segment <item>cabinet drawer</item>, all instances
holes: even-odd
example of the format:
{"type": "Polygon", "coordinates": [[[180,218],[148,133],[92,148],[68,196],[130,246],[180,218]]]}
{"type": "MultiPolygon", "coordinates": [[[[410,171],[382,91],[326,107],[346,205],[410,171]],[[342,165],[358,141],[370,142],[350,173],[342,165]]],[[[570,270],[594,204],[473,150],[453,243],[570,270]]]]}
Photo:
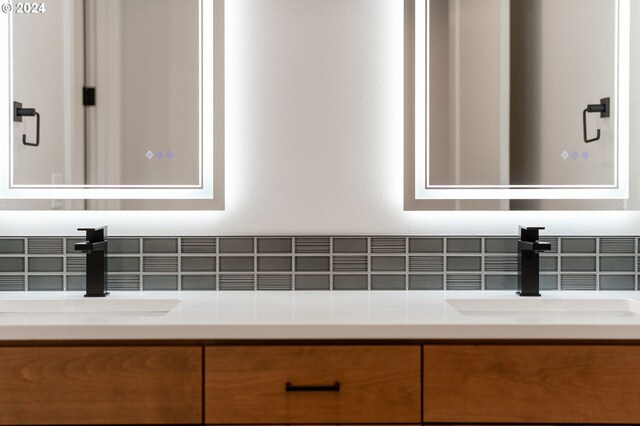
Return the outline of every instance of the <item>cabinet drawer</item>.
{"type": "Polygon", "coordinates": [[[616,424],[640,423],[640,347],[636,346],[538,345],[430,345],[424,347],[424,422],[436,423],[545,423],[616,424]]]}
{"type": "Polygon", "coordinates": [[[205,354],[205,422],[209,424],[306,423],[420,423],[421,402],[420,346],[245,346],[241,347],[207,347],[205,354]],[[287,391],[287,384],[294,389],[287,391]]]}
{"type": "Polygon", "coordinates": [[[39,424],[163,424],[202,423],[202,347],[30,347],[12,348],[0,348],[0,425],[39,424]]]}

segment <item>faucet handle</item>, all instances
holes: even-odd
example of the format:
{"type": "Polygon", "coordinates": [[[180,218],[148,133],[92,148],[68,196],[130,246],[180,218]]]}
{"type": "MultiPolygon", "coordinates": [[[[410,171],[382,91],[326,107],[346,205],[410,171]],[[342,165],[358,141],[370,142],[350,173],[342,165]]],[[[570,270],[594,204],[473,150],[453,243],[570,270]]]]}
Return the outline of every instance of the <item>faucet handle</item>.
{"type": "Polygon", "coordinates": [[[103,241],[107,239],[107,232],[108,226],[101,226],[103,227],[89,228],[78,228],[78,231],[82,231],[86,232],[86,237],[88,241],[93,242],[98,242],[103,241]]]}
{"type": "Polygon", "coordinates": [[[545,227],[527,227],[520,225],[519,227],[520,235],[520,239],[524,241],[530,242],[534,242],[538,240],[539,236],[539,231],[545,229],[545,227]]]}

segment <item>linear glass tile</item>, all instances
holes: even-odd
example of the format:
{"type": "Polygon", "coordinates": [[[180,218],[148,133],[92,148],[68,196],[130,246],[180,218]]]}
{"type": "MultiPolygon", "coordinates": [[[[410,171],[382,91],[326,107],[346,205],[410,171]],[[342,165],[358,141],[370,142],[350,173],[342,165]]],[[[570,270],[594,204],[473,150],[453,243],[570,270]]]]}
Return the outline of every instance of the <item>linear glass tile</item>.
{"type": "Polygon", "coordinates": [[[444,272],[444,256],[409,256],[409,272],[444,272]]]}
{"type": "Polygon", "coordinates": [[[561,256],[561,270],[571,272],[596,272],[596,257],[581,257],[561,256]]]}
{"type": "Polygon", "coordinates": [[[444,238],[409,238],[409,253],[444,253],[444,238]]]}
{"type": "Polygon", "coordinates": [[[86,272],[86,256],[66,256],[66,272],[86,272]]]}
{"type": "Polygon", "coordinates": [[[277,275],[273,274],[259,274],[257,277],[257,290],[274,290],[287,291],[292,290],[292,276],[289,274],[281,274],[277,275]]]}
{"type": "Polygon", "coordinates": [[[541,290],[549,291],[558,290],[558,276],[556,275],[540,275],[539,282],[540,286],[540,290],[541,290]]]}
{"type": "Polygon", "coordinates": [[[371,290],[406,290],[406,275],[392,275],[371,275],[371,290]]]}
{"type": "Polygon", "coordinates": [[[607,291],[631,291],[635,290],[635,275],[599,275],[600,285],[600,290],[607,291]]]}
{"type": "Polygon", "coordinates": [[[203,238],[189,237],[191,238],[183,237],[181,240],[181,252],[188,254],[212,254],[216,253],[217,246],[216,242],[216,238],[212,237],[203,238]]]}
{"type": "Polygon", "coordinates": [[[25,254],[25,244],[23,239],[0,239],[0,254],[25,254]]]}
{"type": "Polygon", "coordinates": [[[599,240],[599,252],[606,254],[631,254],[635,253],[635,239],[628,237],[601,237],[599,240]]]}
{"type": "Polygon", "coordinates": [[[63,238],[28,238],[27,242],[29,254],[64,254],[63,243],[63,238]]]}
{"type": "Polygon", "coordinates": [[[366,238],[333,238],[333,253],[367,253],[368,249],[367,240],[366,238]]]}
{"type": "Polygon", "coordinates": [[[29,272],[63,272],[63,257],[30,257],[28,260],[28,268],[29,272]]]}
{"type": "Polygon", "coordinates": [[[383,272],[387,272],[406,271],[406,256],[371,256],[371,271],[383,272]]]}
{"type": "Polygon", "coordinates": [[[140,238],[109,238],[108,249],[110,254],[140,254],[140,238]]]}
{"type": "Polygon", "coordinates": [[[446,290],[482,290],[482,276],[474,274],[446,274],[446,290]]]}
{"type": "Polygon", "coordinates": [[[447,253],[480,253],[482,249],[482,238],[447,238],[447,253]]]}
{"type": "Polygon", "coordinates": [[[485,290],[517,290],[517,283],[518,279],[517,275],[485,275],[485,290]]]}
{"type": "Polygon", "coordinates": [[[136,257],[126,257],[108,256],[108,272],[140,272],[140,258],[136,256],[136,257]]]}
{"type": "Polygon", "coordinates": [[[287,272],[292,271],[292,258],[289,256],[283,257],[285,256],[259,256],[257,260],[257,270],[260,272],[287,272]]]}
{"type": "Polygon", "coordinates": [[[409,275],[409,290],[444,290],[444,275],[409,275]]]}
{"type": "Polygon", "coordinates": [[[182,285],[180,290],[187,291],[216,291],[216,275],[182,275],[181,280],[182,285]]]}
{"type": "Polygon", "coordinates": [[[216,272],[216,257],[187,256],[181,256],[181,272],[216,272]]]}
{"type": "Polygon", "coordinates": [[[25,286],[26,280],[24,275],[0,275],[0,291],[25,291],[25,286]]]}
{"type": "Polygon", "coordinates": [[[252,274],[224,274],[219,276],[219,290],[245,290],[249,291],[255,289],[255,276],[252,274]]]}
{"type": "Polygon", "coordinates": [[[258,238],[257,243],[258,253],[292,253],[292,238],[258,238]]]}
{"type": "Polygon", "coordinates": [[[484,256],[484,270],[492,272],[517,272],[518,268],[518,260],[517,256],[484,256]]]}
{"type": "Polygon", "coordinates": [[[517,253],[517,238],[485,238],[485,253],[508,254],[517,253]]]}
{"type": "Polygon", "coordinates": [[[539,261],[539,265],[540,271],[549,272],[557,272],[558,268],[558,258],[555,256],[540,256],[539,261]]]}
{"type": "Polygon", "coordinates": [[[635,256],[600,256],[600,271],[613,272],[635,272],[635,256]]]}
{"type": "MultiPolygon", "coordinates": [[[[65,240],[66,254],[81,254],[81,252],[76,250],[75,248],[75,244],[84,242],[87,240],[84,238],[66,238],[65,240]]],[[[111,240],[109,240],[109,252],[111,248],[111,240]]]]}
{"type": "Polygon", "coordinates": [[[333,256],[333,271],[346,272],[366,272],[368,269],[368,263],[367,256],[333,256]]]}
{"type": "Polygon", "coordinates": [[[254,257],[245,256],[247,257],[219,257],[219,270],[222,272],[254,272],[254,257]]]}
{"type": "Polygon", "coordinates": [[[66,291],[86,291],[86,276],[82,275],[66,275],[66,291]]]}
{"type": "Polygon", "coordinates": [[[219,253],[254,253],[254,238],[219,238],[219,253]]]}
{"type": "Polygon", "coordinates": [[[464,271],[481,271],[481,257],[477,256],[447,256],[447,271],[463,272],[464,271]]]}
{"type": "Polygon", "coordinates": [[[597,280],[595,274],[562,274],[560,278],[560,284],[562,290],[597,290],[597,280]]]}
{"type": "Polygon", "coordinates": [[[394,253],[406,253],[406,238],[402,237],[372,237],[371,240],[371,253],[387,253],[389,254],[394,253]]]}
{"type": "Polygon", "coordinates": [[[140,290],[140,275],[128,274],[108,274],[107,281],[107,286],[109,291],[136,291],[140,290]]]}
{"type": "Polygon", "coordinates": [[[328,256],[306,256],[302,257],[296,257],[295,261],[296,267],[296,271],[303,272],[325,272],[330,270],[330,261],[328,256]]]}
{"type": "Polygon", "coordinates": [[[38,276],[28,275],[28,291],[63,291],[64,287],[63,282],[63,275],[38,276]]]}
{"type": "Polygon", "coordinates": [[[596,253],[596,238],[561,238],[561,249],[562,253],[596,253]]]}
{"type": "Polygon", "coordinates": [[[164,253],[168,254],[173,253],[178,253],[178,238],[143,238],[143,253],[164,253]]]}
{"type": "Polygon", "coordinates": [[[333,290],[368,290],[368,279],[367,275],[333,275],[333,290]]]}
{"type": "Polygon", "coordinates": [[[330,290],[330,275],[295,275],[295,290],[330,290]]]}
{"type": "Polygon", "coordinates": [[[163,272],[172,273],[178,272],[178,257],[174,256],[143,256],[143,272],[163,272]]]}
{"type": "MultiPolygon", "coordinates": [[[[221,285],[221,278],[215,274],[218,265],[225,276],[226,289],[248,288],[253,289],[283,288],[308,289],[383,289],[400,288],[400,280],[408,289],[513,289],[518,257],[514,256],[517,237],[361,237],[301,237],[275,236],[270,237],[110,237],[109,242],[109,266],[111,290],[125,289],[140,290],[142,279],[140,270],[159,276],[177,277],[180,289],[199,289],[212,290],[221,285]],[[205,254],[219,252],[224,244],[230,253],[268,253],[276,256],[224,256],[219,260],[205,254]],[[143,245],[145,253],[176,253],[170,256],[117,256],[113,254],[140,254],[143,245]],[[276,253],[290,254],[295,251],[304,255],[295,256],[295,275],[293,271],[293,258],[276,253]],[[338,255],[314,256],[313,253],[329,253],[333,244],[338,255]],[[414,255],[418,253],[443,253],[446,245],[449,255],[414,255]],[[389,276],[399,283],[384,285],[384,276],[389,276]],[[460,253],[484,253],[488,255],[464,256],[460,253]],[[185,272],[185,280],[178,276],[178,271],[185,272]],[[342,277],[332,282],[333,273],[342,277]],[[408,281],[405,274],[396,274],[406,271],[410,271],[408,281]],[[256,271],[274,273],[253,275],[256,271]],[[158,247],[163,241],[171,246],[158,247]],[[180,253],[193,255],[177,256],[179,248],[180,253]]],[[[546,237],[542,235],[540,240],[552,243],[552,251],[562,248],[563,256],[550,256],[548,252],[540,255],[541,290],[567,289],[572,290],[632,290],[637,287],[635,274],[640,268],[640,257],[634,254],[640,249],[639,237],[546,237]]],[[[43,275],[29,275],[34,281],[28,289],[59,288],[60,278],[65,289],[83,289],[86,257],[75,250],[74,244],[85,240],[79,236],[63,237],[0,237],[0,290],[23,291],[28,281],[26,271],[43,275]],[[37,280],[44,275],[60,277],[49,284],[42,284],[37,280]],[[65,257],[52,257],[46,255],[67,253],[65,257]],[[23,257],[25,253],[39,255],[23,257]]]]}
{"type": "Polygon", "coordinates": [[[145,275],[143,278],[143,290],[154,291],[178,291],[178,277],[170,275],[145,275]]]}
{"type": "Polygon", "coordinates": [[[295,240],[295,249],[296,253],[319,253],[330,253],[330,237],[296,237],[295,240]]]}
{"type": "Polygon", "coordinates": [[[0,257],[0,272],[25,272],[25,257],[0,257]]]}

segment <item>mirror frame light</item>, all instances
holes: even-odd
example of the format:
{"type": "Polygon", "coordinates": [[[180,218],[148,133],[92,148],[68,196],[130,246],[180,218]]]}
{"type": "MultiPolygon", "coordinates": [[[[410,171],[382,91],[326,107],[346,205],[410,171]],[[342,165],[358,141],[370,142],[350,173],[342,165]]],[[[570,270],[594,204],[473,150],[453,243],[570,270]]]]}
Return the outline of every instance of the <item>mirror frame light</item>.
{"type": "Polygon", "coordinates": [[[532,185],[528,186],[480,185],[428,185],[428,159],[426,162],[429,139],[429,112],[428,93],[430,81],[429,76],[429,50],[430,40],[427,24],[429,20],[430,0],[415,0],[414,38],[415,42],[415,119],[415,200],[454,200],[511,199],[629,199],[629,101],[630,47],[630,0],[615,0],[616,8],[616,87],[615,119],[617,159],[615,184],[598,186],[590,185],[532,185]]]}
{"type": "MultiPolygon", "coordinates": [[[[0,99],[5,99],[0,105],[0,117],[6,117],[0,121],[0,158],[8,159],[8,167],[0,171],[0,199],[200,199],[214,199],[214,56],[214,0],[199,0],[200,20],[199,24],[200,54],[199,72],[200,84],[199,110],[200,114],[200,181],[198,185],[14,185],[12,181],[13,171],[12,153],[13,145],[12,102],[13,98],[12,61],[13,48],[12,39],[13,12],[0,15],[0,44],[8,55],[0,55],[0,99]]],[[[4,2],[11,5],[13,10],[14,0],[4,2]]]]}

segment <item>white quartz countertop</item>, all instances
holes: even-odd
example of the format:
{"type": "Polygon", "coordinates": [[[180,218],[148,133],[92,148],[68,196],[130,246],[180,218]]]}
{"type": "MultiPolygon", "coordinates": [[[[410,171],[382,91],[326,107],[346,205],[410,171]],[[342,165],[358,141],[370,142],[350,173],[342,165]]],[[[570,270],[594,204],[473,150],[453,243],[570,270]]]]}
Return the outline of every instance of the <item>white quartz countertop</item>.
{"type": "MultiPolygon", "coordinates": [[[[0,340],[8,341],[57,340],[159,340],[204,339],[209,340],[342,339],[572,339],[640,340],[640,314],[556,312],[502,312],[498,314],[462,314],[446,301],[452,299],[506,299],[518,304],[518,297],[512,292],[419,292],[415,291],[363,292],[320,291],[316,292],[115,292],[108,297],[114,301],[118,299],[180,299],[180,303],[168,313],[139,313],[135,312],[97,313],[0,313],[0,340]]],[[[558,299],[629,299],[640,302],[640,292],[547,292],[542,295],[543,300],[558,299]]],[[[0,301],[47,299],[83,299],[83,293],[60,293],[12,292],[0,294],[0,301]]]]}

